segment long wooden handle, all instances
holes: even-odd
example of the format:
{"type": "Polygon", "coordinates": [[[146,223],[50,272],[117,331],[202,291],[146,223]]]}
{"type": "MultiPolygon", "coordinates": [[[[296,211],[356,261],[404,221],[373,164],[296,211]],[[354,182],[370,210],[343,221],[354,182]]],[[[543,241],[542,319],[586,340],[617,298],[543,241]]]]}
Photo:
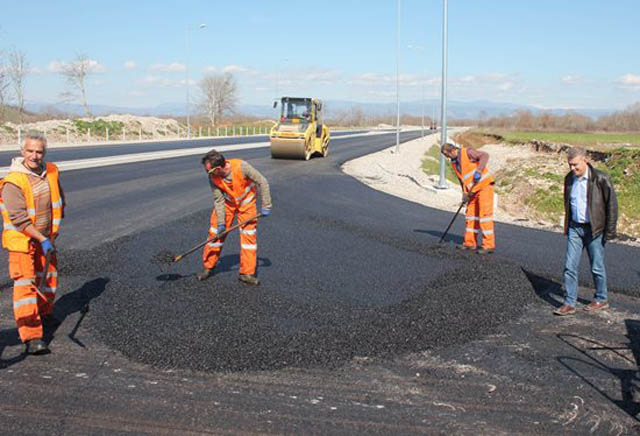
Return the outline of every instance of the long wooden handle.
{"type": "Polygon", "coordinates": [[[462,201],[459,207],[451,221],[443,234],[439,242],[441,244],[448,232],[458,215],[465,203],[463,202],[462,201]]]}
{"type": "Polygon", "coordinates": [[[37,293],[45,302],[50,303],[50,301],[44,294],[44,289],[46,289],[47,276],[51,258],[55,250],[51,250],[45,257],[45,262],[43,270],[43,275],[39,287],[37,286],[35,287],[37,293]]]}
{"type": "Polygon", "coordinates": [[[217,240],[225,236],[230,232],[244,225],[261,217],[261,214],[258,214],[248,219],[233,226],[221,233],[212,238],[209,239],[193,247],[187,251],[181,254],[174,257],[173,262],[177,262],[181,260],[181,259],[202,247],[206,244],[217,240]]]}

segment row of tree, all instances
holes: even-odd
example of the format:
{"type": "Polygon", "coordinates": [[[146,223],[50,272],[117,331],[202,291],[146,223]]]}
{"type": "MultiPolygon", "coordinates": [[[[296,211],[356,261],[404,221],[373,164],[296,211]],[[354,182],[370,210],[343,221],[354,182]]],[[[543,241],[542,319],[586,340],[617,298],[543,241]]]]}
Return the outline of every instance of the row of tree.
{"type": "Polygon", "coordinates": [[[479,126],[526,130],[541,130],[575,132],[601,131],[634,132],[640,131],[640,102],[632,105],[623,110],[615,112],[609,115],[604,115],[594,119],[576,112],[571,112],[561,115],[555,115],[549,112],[535,114],[528,110],[521,110],[510,116],[494,117],[478,121],[479,126]]]}
{"type": "MultiPolygon", "coordinates": [[[[24,119],[25,89],[25,80],[31,70],[25,53],[16,49],[6,52],[0,51],[0,122],[5,121],[5,109],[8,105],[13,103],[19,114],[19,122],[23,123],[24,119]]],[[[198,105],[214,127],[221,122],[224,115],[234,113],[238,101],[237,84],[234,76],[230,73],[222,74],[208,74],[200,81],[199,86],[201,93],[198,105]]],[[[92,117],[87,94],[87,80],[89,76],[97,72],[96,63],[85,54],[79,54],[72,62],[57,62],[57,72],[63,76],[69,88],[60,94],[61,100],[65,102],[76,101],[82,104],[86,116],[92,117]]]]}

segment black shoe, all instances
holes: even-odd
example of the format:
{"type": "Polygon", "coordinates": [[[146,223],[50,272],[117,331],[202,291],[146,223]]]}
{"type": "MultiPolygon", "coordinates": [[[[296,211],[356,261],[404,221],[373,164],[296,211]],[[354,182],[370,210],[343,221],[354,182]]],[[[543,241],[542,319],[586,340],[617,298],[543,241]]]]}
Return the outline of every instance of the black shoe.
{"type": "Polygon", "coordinates": [[[212,272],[212,270],[207,268],[204,268],[203,271],[196,276],[199,281],[203,281],[208,279],[209,277],[213,275],[212,272]]]}
{"type": "Polygon", "coordinates": [[[476,247],[474,246],[468,246],[463,244],[459,244],[455,246],[457,247],[455,248],[462,250],[476,250],[476,247]]]}
{"type": "Polygon", "coordinates": [[[41,339],[32,339],[32,340],[25,342],[25,353],[32,355],[41,355],[51,353],[45,342],[41,339]]]}
{"type": "Polygon", "coordinates": [[[477,250],[477,254],[490,254],[494,253],[495,250],[493,249],[487,249],[481,248],[477,250]]]}
{"type": "Polygon", "coordinates": [[[259,280],[254,275],[246,274],[240,274],[238,278],[241,281],[247,284],[257,286],[260,284],[259,280]]]}

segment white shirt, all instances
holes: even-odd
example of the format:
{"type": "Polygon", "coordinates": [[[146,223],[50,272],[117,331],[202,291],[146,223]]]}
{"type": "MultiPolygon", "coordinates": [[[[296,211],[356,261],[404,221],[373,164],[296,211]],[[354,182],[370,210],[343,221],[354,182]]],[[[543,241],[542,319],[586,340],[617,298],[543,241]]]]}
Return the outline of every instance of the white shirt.
{"type": "Polygon", "coordinates": [[[590,223],[588,207],[588,200],[587,195],[588,191],[589,169],[587,166],[587,169],[582,177],[573,176],[573,181],[570,194],[571,218],[574,222],[581,223],[590,223]]]}

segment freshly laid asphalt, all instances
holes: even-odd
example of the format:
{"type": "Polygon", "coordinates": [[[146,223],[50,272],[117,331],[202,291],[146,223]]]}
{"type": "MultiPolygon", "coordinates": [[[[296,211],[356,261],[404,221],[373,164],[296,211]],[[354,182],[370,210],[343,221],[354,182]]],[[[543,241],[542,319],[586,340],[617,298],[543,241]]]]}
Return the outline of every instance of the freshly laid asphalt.
{"type": "MultiPolygon", "coordinates": [[[[59,241],[61,284],[55,314],[62,324],[50,332],[52,355],[24,359],[11,321],[9,281],[5,274],[2,299],[0,342],[0,386],[10,394],[2,402],[7,431],[56,434],[209,432],[216,433],[424,433],[448,421],[436,413],[422,422],[405,400],[385,406],[394,413],[373,418],[359,409],[333,418],[305,407],[285,406],[299,395],[312,396],[323,384],[313,377],[357,379],[351,384],[326,388],[338,398],[362,405],[394,396],[373,388],[398,361],[432,350],[445,352],[499,332],[540,301],[541,283],[557,282],[561,275],[565,241],[563,235],[500,224],[496,225],[498,252],[488,258],[456,251],[451,243],[460,242],[464,224],[460,217],[445,244],[436,244],[452,215],[415,204],[372,190],[339,171],[342,162],[392,145],[395,134],[333,140],[330,156],[309,161],[271,160],[267,149],[242,150],[227,156],[245,158],[270,180],[274,206],[271,216],[260,221],[258,229],[260,287],[249,287],[237,281],[239,243],[237,234],[230,235],[213,278],[198,283],[193,275],[201,268],[200,251],[171,266],[154,260],[167,251],[177,254],[206,238],[212,196],[196,156],[68,172],[61,174],[70,205],[59,241]],[[20,408],[44,402],[50,431],[40,430],[20,408]],[[275,426],[260,422],[257,402],[267,401],[276,412],[275,426]],[[355,376],[354,369],[367,361],[384,362],[369,376],[355,376]],[[203,397],[189,403],[193,390],[203,397]],[[273,400],[285,391],[287,400],[273,400]],[[167,425],[151,424],[162,418],[167,425]],[[186,386],[195,379],[199,387],[186,386]]],[[[607,269],[611,290],[638,297],[640,273],[636,258],[640,250],[617,244],[607,245],[607,269]]],[[[532,415],[548,415],[546,411],[522,412],[521,430],[532,415]]],[[[584,259],[581,273],[584,285],[591,285],[584,259]]],[[[403,140],[414,138],[418,133],[403,133],[403,140]]],[[[498,429],[512,418],[493,423],[498,429]]],[[[406,383],[398,374],[397,386],[406,383]]]]}

